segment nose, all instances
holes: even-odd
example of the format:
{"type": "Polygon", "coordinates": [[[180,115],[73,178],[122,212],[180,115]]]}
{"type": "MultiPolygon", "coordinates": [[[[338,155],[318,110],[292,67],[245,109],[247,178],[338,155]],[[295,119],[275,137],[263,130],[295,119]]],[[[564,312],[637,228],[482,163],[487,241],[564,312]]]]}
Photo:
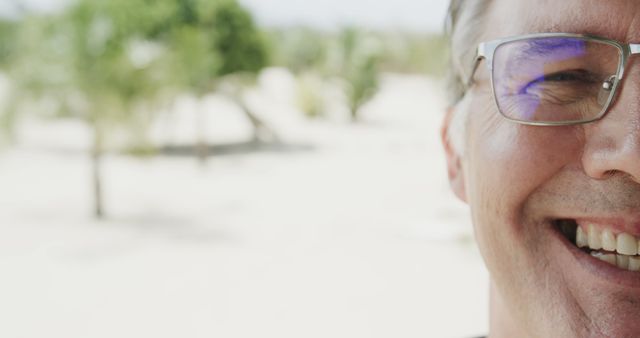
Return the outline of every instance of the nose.
{"type": "Polygon", "coordinates": [[[619,92],[618,98],[605,117],[597,122],[585,125],[585,140],[584,151],[582,155],[582,163],[586,174],[595,179],[604,179],[615,174],[624,174],[640,184],[640,73],[635,65],[635,71],[627,77],[619,92]]]}

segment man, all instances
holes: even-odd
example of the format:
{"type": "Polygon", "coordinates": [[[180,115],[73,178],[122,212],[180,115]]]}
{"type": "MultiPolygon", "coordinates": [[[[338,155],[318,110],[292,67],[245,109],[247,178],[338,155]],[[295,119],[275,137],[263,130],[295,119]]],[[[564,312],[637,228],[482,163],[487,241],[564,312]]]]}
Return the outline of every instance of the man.
{"type": "Polygon", "coordinates": [[[640,0],[452,0],[450,18],[454,82],[452,88],[454,99],[442,129],[451,186],[456,195],[470,206],[478,246],[491,276],[489,337],[640,337],[640,261],[638,240],[640,236],[640,54],[640,0]]]}

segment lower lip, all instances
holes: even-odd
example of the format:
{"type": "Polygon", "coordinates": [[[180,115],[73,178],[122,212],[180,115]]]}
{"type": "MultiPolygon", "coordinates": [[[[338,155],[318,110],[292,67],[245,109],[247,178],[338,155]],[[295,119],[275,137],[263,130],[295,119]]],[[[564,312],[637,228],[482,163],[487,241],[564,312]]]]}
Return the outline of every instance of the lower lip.
{"type": "Polygon", "coordinates": [[[574,266],[580,268],[577,270],[582,270],[588,274],[602,281],[602,283],[612,284],[616,286],[637,289],[640,293],[640,272],[634,272],[622,269],[593,257],[581,250],[567,239],[557,228],[551,227],[555,238],[557,238],[564,248],[570,252],[573,259],[569,259],[568,266],[574,266]]]}

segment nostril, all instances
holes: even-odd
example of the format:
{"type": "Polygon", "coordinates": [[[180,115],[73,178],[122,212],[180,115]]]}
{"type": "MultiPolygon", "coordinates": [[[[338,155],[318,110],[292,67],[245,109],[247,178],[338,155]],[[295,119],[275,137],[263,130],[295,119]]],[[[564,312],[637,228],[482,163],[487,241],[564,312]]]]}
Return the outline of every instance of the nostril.
{"type": "Polygon", "coordinates": [[[593,179],[600,180],[630,176],[636,182],[640,181],[640,130],[637,132],[628,132],[628,127],[620,125],[619,121],[609,120],[615,123],[605,123],[586,131],[584,149],[580,156],[581,156],[582,167],[586,175],[593,179]]]}

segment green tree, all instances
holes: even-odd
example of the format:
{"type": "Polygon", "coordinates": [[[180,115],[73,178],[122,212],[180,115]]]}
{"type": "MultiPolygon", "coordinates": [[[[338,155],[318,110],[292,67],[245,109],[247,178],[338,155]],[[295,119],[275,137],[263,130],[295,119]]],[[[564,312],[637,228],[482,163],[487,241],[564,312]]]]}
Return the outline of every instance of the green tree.
{"type": "Polygon", "coordinates": [[[19,27],[17,22],[12,20],[6,19],[0,19],[0,41],[2,42],[0,45],[0,68],[5,70],[11,58],[15,51],[15,47],[17,42],[15,38],[19,27]]]}
{"type": "Polygon", "coordinates": [[[257,28],[249,12],[239,5],[236,1],[228,0],[222,0],[213,18],[213,28],[217,34],[215,45],[217,49],[222,57],[222,62],[219,73],[220,76],[239,73],[247,73],[256,74],[268,64],[267,50],[264,39],[261,33],[257,28]]]}
{"type": "Polygon", "coordinates": [[[76,118],[86,123],[93,135],[90,156],[93,170],[92,181],[94,196],[94,215],[99,218],[104,216],[102,173],[102,161],[109,142],[109,137],[115,129],[127,129],[133,125],[144,125],[150,110],[140,109],[154,101],[162,82],[163,75],[154,64],[161,48],[145,38],[151,26],[143,24],[161,21],[163,17],[149,18],[150,14],[157,15],[158,11],[146,11],[147,0],[117,0],[103,1],[79,0],[59,15],[24,17],[19,34],[19,50],[11,66],[10,75],[14,86],[21,95],[16,95],[11,110],[19,110],[27,101],[45,98],[56,101],[57,115],[76,118]]]}
{"type": "Polygon", "coordinates": [[[347,98],[352,120],[354,122],[358,120],[358,115],[361,107],[374,96],[378,89],[379,83],[379,67],[381,51],[377,40],[372,37],[367,36],[355,28],[346,28],[341,33],[339,38],[341,49],[341,64],[340,73],[346,82],[346,87],[345,91],[347,98]]]}
{"type": "MultiPolygon", "coordinates": [[[[18,42],[17,35],[19,28],[19,22],[14,20],[0,19],[0,71],[3,75],[7,75],[11,70],[11,66],[15,59],[17,51],[17,46],[18,42]]],[[[12,134],[12,127],[14,123],[15,114],[13,109],[4,109],[0,111],[0,129],[3,131],[1,140],[12,134]]]]}
{"type": "MultiPolygon", "coordinates": [[[[245,82],[253,80],[258,72],[267,65],[267,51],[261,35],[248,12],[233,0],[112,0],[106,1],[76,0],[60,14],[46,15],[23,15],[17,28],[0,22],[0,38],[11,42],[0,47],[0,68],[6,63],[6,72],[11,80],[13,91],[12,100],[5,110],[5,116],[13,116],[32,107],[30,102],[47,99],[55,102],[55,115],[76,118],[84,122],[92,130],[91,161],[93,170],[94,214],[99,218],[104,216],[102,173],[103,154],[109,149],[115,131],[124,130],[139,138],[142,130],[149,125],[157,106],[186,91],[194,93],[199,97],[222,88],[221,83],[228,83],[229,91],[245,112],[257,131],[265,126],[245,105],[241,94],[245,82]]],[[[206,157],[206,149],[203,145],[200,152],[202,157],[206,157]]]]}
{"type": "Polygon", "coordinates": [[[308,28],[287,28],[287,29],[272,31],[269,34],[269,39],[272,46],[272,58],[275,65],[288,68],[295,74],[301,74],[313,70],[321,72],[326,72],[329,44],[329,39],[324,33],[308,28]]]}
{"type": "Polygon", "coordinates": [[[324,113],[325,107],[323,92],[327,78],[330,74],[328,62],[329,38],[323,33],[307,28],[289,28],[291,29],[272,31],[269,36],[271,42],[274,46],[273,51],[275,65],[288,68],[296,77],[297,82],[296,101],[298,108],[309,117],[318,117],[324,113]]]}
{"type": "Polygon", "coordinates": [[[218,88],[238,105],[254,128],[254,141],[261,139],[277,140],[277,136],[250,108],[244,100],[244,91],[247,86],[254,84],[258,73],[269,64],[268,47],[263,34],[256,26],[249,12],[241,6],[234,0],[222,0],[214,16],[213,27],[217,33],[215,45],[222,62],[218,75],[220,79],[218,88]]]}
{"type": "Polygon", "coordinates": [[[448,51],[448,46],[446,37],[440,34],[424,33],[390,32],[376,34],[382,39],[384,51],[381,62],[381,68],[392,72],[413,73],[420,73],[435,77],[442,77],[447,68],[446,66],[448,51]]]}
{"type": "MultiPolygon", "coordinates": [[[[250,111],[242,97],[242,92],[247,83],[252,83],[256,74],[268,64],[267,47],[260,32],[255,25],[249,13],[234,0],[191,0],[181,2],[168,34],[163,34],[165,42],[170,50],[171,66],[177,88],[195,94],[198,99],[209,93],[223,90],[233,100],[237,103],[252,124],[256,135],[266,128],[265,124],[250,111]]],[[[204,125],[206,111],[200,109],[198,113],[198,133],[196,143],[196,152],[201,162],[205,162],[209,152],[209,147],[206,143],[204,125]]]]}

